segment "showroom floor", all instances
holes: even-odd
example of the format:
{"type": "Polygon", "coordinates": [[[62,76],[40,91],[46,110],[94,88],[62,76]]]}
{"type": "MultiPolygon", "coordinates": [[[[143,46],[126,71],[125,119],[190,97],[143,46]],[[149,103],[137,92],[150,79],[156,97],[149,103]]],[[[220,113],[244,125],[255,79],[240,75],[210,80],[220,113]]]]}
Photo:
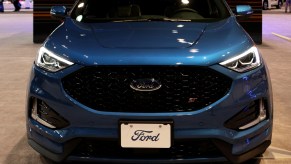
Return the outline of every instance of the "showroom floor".
{"type": "MultiPolygon", "coordinates": [[[[23,11],[19,13],[7,12],[3,14],[0,13],[0,63],[0,97],[0,164],[26,164],[47,163],[33,150],[28,145],[26,140],[25,117],[25,103],[26,87],[31,66],[40,45],[32,43],[32,12],[27,11],[23,11]]],[[[286,14],[281,10],[272,10],[270,11],[264,11],[263,20],[263,44],[258,46],[268,64],[272,80],[274,100],[274,122],[273,141],[271,145],[261,158],[253,161],[252,163],[270,164],[286,164],[291,163],[291,145],[290,141],[291,135],[291,99],[291,78],[289,70],[291,70],[291,13],[286,14]]]]}

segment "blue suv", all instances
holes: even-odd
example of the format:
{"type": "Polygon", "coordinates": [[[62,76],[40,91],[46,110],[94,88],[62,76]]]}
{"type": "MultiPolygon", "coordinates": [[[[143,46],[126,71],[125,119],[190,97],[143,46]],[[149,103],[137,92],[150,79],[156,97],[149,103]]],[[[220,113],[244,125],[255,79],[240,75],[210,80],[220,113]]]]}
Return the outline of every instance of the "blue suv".
{"type": "Polygon", "coordinates": [[[271,142],[272,134],[273,112],[271,83],[266,64],[256,46],[250,37],[237,22],[237,19],[246,18],[252,14],[251,6],[239,5],[232,11],[224,0],[77,0],[70,12],[64,6],[53,6],[50,14],[63,22],[44,42],[33,65],[27,93],[27,131],[29,144],[42,155],[56,162],[71,161],[113,162],[124,163],[183,163],[225,161],[239,163],[260,155],[267,149],[271,142]]]}

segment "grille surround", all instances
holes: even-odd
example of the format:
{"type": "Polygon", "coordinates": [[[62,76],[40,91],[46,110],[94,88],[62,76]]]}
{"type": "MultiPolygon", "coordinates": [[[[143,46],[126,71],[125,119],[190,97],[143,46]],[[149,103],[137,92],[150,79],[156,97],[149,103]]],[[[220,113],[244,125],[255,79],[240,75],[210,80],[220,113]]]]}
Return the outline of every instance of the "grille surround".
{"type": "Polygon", "coordinates": [[[110,112],[132,112],[136,113],[181,112],[189,112],[199,110],[217,101],[223,97],[229,92],[232,82],[230,78],[222,74],[207,67],[165,66],[99,66],[97,67],[85,67],[63,78],[62,83],[64,89],[67,94],[74,99],[84,105],[95,110],[110,112]],[[134,90],[130,87],[131,81],[139,79],[149,79],[153,78],[161,83],[162,87],[160,89],[150,92],[142,92],[134,90]]]}

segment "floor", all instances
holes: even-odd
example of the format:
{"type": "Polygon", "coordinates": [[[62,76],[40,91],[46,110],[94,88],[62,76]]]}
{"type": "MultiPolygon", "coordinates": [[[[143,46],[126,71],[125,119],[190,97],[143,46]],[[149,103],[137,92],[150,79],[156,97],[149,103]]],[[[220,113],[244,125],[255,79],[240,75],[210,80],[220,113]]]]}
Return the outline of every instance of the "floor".
{"type": "MultiPolygon", "coordinates": [[[[34,164],[38,163],[43,164],[47,162],[36,153],[33,149],[29,147],[26,140],[25,117],[25,106],[26,88],[31,67],[36,55],[37,50],[41,45],[32,43],[32,12],[22,11],[18,13],[8,12],[4,14],[0,14],[0,97],[0,164],[34,164]]],[[[289,71],[291,67],[291,13],[285,14],[283,10],[272,10],[270,11],[264,11],[263,20],[263,44],[258,46],[268,64],[272,80],[275,112],[273,138],[272,144],[264,154],[263,157],[253,160],[253,163],[270,164],[286,164],[291,163],[291,145],[290,141],[291,135],[291,100],[291,75],[289,71]]]]}

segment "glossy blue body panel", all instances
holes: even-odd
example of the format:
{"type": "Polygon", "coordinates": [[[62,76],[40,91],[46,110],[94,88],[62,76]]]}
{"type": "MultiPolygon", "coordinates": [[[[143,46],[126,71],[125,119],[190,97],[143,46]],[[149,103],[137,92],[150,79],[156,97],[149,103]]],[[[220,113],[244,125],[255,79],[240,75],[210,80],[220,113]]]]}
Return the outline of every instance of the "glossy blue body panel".
{"type": "Polygon", "coordinates": [[[236,13],[239,15],[251,15],[253,12],[251,6],[247,5],[238,5],[236,8],[236,13]]]}
{"type": "Polygon", "coordinates": [[[77,64],[84,65],[185,65],[208,66],[224,61],[243,52],[247,49],[253,46],[253,42],[236,21],[234,16],[230,18],[214,23],[178,22],[133,22],[121,23],[117,22],[113,23],[85,24],[74,21],[69,18],[58,28],[54,32],[45,42],[44,46],[61,56],[77,64]]]}
{"type": "Polygon", "coordinates": [[[87,24],[76,22],[68,18],[48,38],[43,45],[51,51],[75,64],[54,74],[33,66],[28,89],[28,98],[33,97],[43,100],[63,117],[70,122],[70,126],[63,129],[54,130],[44,126],[27,116],[28,137],[52,153],[59,154],[63,152],[64,143],[75,138],[98,138],[119,139],[119,120],[170,120],[174,121],[173,135],[174,139],[212,138],[221,140],[233,145],[232,154],[237,155],[242,154],[256,147],[267,140],[271,140],[272,126],[272,91],[267,69],[264,63],[259,67],[246,73],[237,73],[218,64],[239,54],[255,45],[233,16],[219,22],[211,23],[179,22],[145,22],[109,23],[87,24]],[[209,67],[229,77],[233,80],[230,92],[218,101],[200,110],[192,112],[174,113],[138,113],[104,112],[86,107],[67,95],[62,87],[61,79],[85,66],[97,66],[100,65],[164,65],[171,66],[176,65],[199,66],[209,67]],[[269,103],[269,118],[255,126],[243,131],[236,131],[224,127],[225,121],[234,116],[252,101],[265,98],[269,103]]]}
{"type": "Polygon", "coordinates": [[[66,7],[62,6],[55,6],[51,8],[50,13],[52,16],[57,17],[65,17],[66,15],[66,7]]]}

